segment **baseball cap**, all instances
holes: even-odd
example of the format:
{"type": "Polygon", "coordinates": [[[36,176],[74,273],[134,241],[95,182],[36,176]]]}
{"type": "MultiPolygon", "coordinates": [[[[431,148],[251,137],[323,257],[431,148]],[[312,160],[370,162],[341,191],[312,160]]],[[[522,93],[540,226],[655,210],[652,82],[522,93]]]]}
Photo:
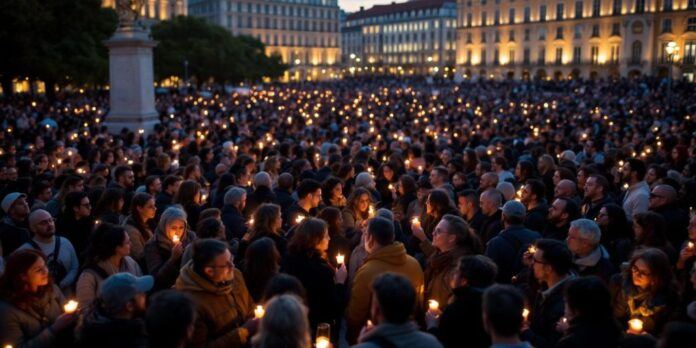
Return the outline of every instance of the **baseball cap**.
{"type": "Polygon", "coordinates": [[[524,218],[526,215],[526,209],[522,203],[516,200],[512,200],[505,203],[502,209],[503,214],[508,217],[513,217],[524,218]]]}
{"type": "Polygon", "coordinates": [[[17,192],[14,192],[7,194],[3,199],[0,205],[3,210],[5,213],[9,213],[9,211],[12,206],[15,202],[17,200],[21,198],[25,198],[27,197],[25,194],[17,192]]]}
{"type": "Polygon", "coordinates": [[[137,294],[144,293],[152,289],[154,284],[154,278],[148,275],[140,277],[137,277],[129,273],[116,273],[109,277],[103,282],[99,291],[99,297],[105,309],[114,311],[122,309],[128,302],[134,298],[137,294]]]}

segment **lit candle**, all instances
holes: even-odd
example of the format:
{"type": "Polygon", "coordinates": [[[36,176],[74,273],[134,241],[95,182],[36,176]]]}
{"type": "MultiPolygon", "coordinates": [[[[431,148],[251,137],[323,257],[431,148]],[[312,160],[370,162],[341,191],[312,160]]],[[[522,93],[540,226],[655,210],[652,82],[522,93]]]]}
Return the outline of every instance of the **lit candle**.
{"type": "Polygon", "coordinates": [[[526,321],[527,320],[530,313],[529,309],[525,308],[524,308],[522,312],[523,319],[526,321]]]}
{"type": "Polygon", "coordinates": [[[395,189],[394,185],[393,184],[389,184],[388,187],[388,188],[390,191],[394,191],[395,189]]]}
{"type": "Polygon", "coordinates": [[[528,251],[530,254],[534,254],[536,251],[536,247],[534,245],[530,245],[528,249],[528,251]]]}
{"type": "Polygon", "coordinates": [[[367,327],[370,328],[374,326],[373,322],[372,321],[368,319],[367,322],[367,327]]]}
{"type": "Polygon", "coordinates": [[[689,249],[693,249],[694,247],[694,243],[690,241],[687,244],[687,248],[689,249]]]}
{"type": "Polygon", "coordinates": [[[641,334],[643,331],[643,322],[641,319],[635,318],[628,321],[629,327],[629,333],[634,334],[641,334]]]}
{"type": "Polygon", "coordinates": [[[175,234],[175,235],[172,236],[172,239],[173,243],[177,244],[178,242],[179,244],[180,238],[179,236],[175,234]]]}
{"type": "Polygon", "coordinates": [[[98,225],[102,222],[98,219],[96,220],[95,221],[95,225],[98,225]]]}
{"type": "Polygon", "coordinates": [[[566,324],[567,323],[567,319],[566,317],[562,317],[561,320],[563,324],[566,324]]]}
{"type": "Polygon", "coordinates": [[[418,217],[414,217],[414,219],[413,217],[411,221],[412,223],[412,224],[420,226],[420,221],[418,217]]]}
{"type": "Polygon", "coordinates": [[[316,342],[316,348],[329,348],[330,346],[330,340],[326,337],[317,337],[316,342]]]}
{"type": "Polygon", "coordinates": [[[432,299],[428,301],[429,310],[431,311],[435,311],[439,309],[439,305],[438,301],[432,299]]]}
{"type": "Polygon", "coordinates": [[[345,256],[341,254],[339,254],[336,256],[336,260],[338,265],[342,265],[343,264],[345,260],[345,256]]]}
{"type": "Polygon", "coordinates": [[[63,306],[64,310],[64,312],[70,314],[70,313],[74,313],[77,310],[78,306],[78,302],[74,300],[70,300],[63,306]]]}
{"type": "Polygon", "coordinates": [[[249,222],[248,220],[250,226],[253,225],[255,220],[253,219],[255,218],[251,218],[250,220],[249,218],[249,222]]]}
{"type": "Polygon", "coordinates": [[[265,315],[265,311],[262,305],[257,305],[254,311],[255,318],[260,319],[265,315]]]}
{"type": "Polygon", "coordinates": [[[302,222],[305,218],[305,216],[303,215],[298,215],[295,219],[295,223],[298,224],[302,222]]]}
{"type": "Polygon", "coordinates": [[[375,210],[373,206],[371,204],[368,209],[368,214],[371,218],[372,217],[375,215],[375,210]]]}

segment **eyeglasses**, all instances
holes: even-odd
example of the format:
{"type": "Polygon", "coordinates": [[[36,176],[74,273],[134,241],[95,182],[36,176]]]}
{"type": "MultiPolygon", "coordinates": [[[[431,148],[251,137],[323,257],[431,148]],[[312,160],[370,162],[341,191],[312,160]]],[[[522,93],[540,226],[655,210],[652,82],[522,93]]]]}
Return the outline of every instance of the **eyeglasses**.
{"type": "Polygon", "coordinates": [[[634,264],[631,268],[631,272],[634,274],[636,274],[642,277],[648,277],[652,274],[650,272],[641,270],[636,266],[634,264]]]}

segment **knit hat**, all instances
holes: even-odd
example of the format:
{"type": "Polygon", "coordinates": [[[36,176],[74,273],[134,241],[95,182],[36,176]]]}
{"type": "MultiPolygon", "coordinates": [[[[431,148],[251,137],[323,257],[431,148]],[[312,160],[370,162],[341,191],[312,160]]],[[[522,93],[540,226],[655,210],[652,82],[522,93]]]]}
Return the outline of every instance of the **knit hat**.
{"type": "Polygon", "coordinates": [[[3,211],[7,214],[15,202],[16,201],[21,198],[25,198],[27,197],[25,194],[17,192],[13,192],[8,194],[3,198],[3,199],[0,205],[3,211]]]}

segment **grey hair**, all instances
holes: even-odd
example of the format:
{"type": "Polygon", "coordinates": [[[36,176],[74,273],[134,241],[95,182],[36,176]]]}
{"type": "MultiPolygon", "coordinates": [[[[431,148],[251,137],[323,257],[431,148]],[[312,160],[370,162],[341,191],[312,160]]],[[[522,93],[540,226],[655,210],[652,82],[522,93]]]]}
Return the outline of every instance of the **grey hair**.
{"type": "Polygon", "coordinates": [[[601,231],[597,223],[591,220],[583,218],[581,218],[571,222],[570,227],[578,229],[582,238],[589,240],[592,244],[596,245],[600,243],[601,237],[601,231]]]}
{"type": "Polygon", "coordinates": [[[254,175],[253,182],[255,187],[265,186],[270,188],[272,184],[272,180],[270,176],[267,172],[263,171],[260,171],[254,175]]]}
{"type": "Polygon", "coordinates": [[[227,191],[224,196],[223,203],[225,205],[230,205],[237,206],[242,199],[247,193],[244,189],[237,187],[232,187],[227,190],[227,191]]]}
{"type": "Polygon", "coordinates": [[[504,181],[497,184],[496,189],[502,193],[506,201],[509,200],[513,199],[515,196],[515,188],[510,182],[504,181]]]}
{"type": "Polygon", "coordinates": [[[362,187],[371,188],[374,182],[374,180],[371,174],[367,172],[361,172],[356,176],[355,183],[355,187],[362,187]]]}

